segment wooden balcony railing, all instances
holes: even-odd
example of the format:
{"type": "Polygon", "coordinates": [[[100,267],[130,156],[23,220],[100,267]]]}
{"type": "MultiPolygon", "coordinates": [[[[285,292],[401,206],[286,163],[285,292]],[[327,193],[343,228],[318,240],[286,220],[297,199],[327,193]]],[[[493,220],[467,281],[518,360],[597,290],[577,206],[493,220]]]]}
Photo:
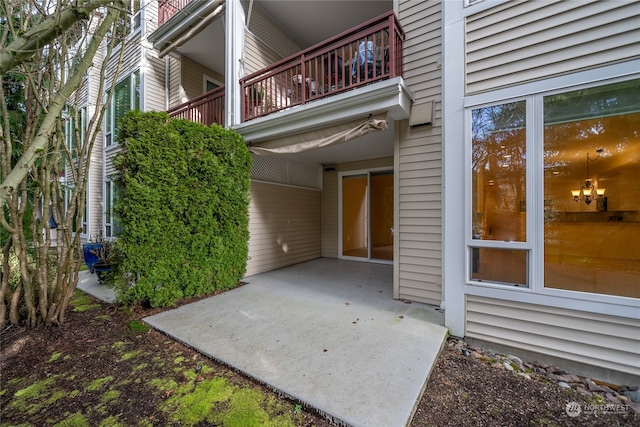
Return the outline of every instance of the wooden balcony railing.
{"type": "Polygon", "coordinates": [[[181,118],[200,123],[208,126],[214,123],[224,126],[225,114],[224,104],[225,102],[225,86],[217,88],[187,102],[174,107],[168,111],[169,116],[173,118],[181,118]]]}
{"type": "Polygon", "coordinates": [[[167,21],[179,11],[193,0],[159,0],[158,5],[158,26],[160,26],[167,21]]]}
{"type": "Polygon", "coordinates": [[[246,121],[349,90],[378,81],[402,75],[402,48],[404,33],[400,26],[394,13],[391,11],[380,16],[270,66],[240,80],[243,96],[242,101],[242,122],[246,121]]]}

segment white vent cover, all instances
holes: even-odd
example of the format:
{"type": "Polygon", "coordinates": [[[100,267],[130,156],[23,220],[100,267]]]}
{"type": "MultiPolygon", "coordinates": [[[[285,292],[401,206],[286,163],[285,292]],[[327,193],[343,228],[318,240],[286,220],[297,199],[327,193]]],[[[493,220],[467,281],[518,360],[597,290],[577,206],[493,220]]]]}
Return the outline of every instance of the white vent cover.
{"type": "Polygon", "coordinates": [[[271,156],[253,155],[253,164],[251,172],[251,179],[261,181],[302,187],[316,189],[322,189],[322,167],[318,165],[304,163],[279,156],[271,156]]]}

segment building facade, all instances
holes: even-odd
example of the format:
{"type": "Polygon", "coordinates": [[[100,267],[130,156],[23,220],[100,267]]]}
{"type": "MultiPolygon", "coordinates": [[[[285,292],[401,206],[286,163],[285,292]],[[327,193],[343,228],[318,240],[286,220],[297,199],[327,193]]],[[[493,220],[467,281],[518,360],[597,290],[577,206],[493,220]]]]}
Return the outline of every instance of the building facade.
{"type": "Polygon", "coordinates": [[[620,381],[639,381],[640,320],[640,196],[631,192],[640,180],[639,98],[640,92],[640,10],[638,2],[486,2],[444,2],[444,120],[444,271],[446,318],[452,332],[500,346],[515,348],[552,360],[569,360],[596,369],[599,377],[620,381]]]}
{"type": "Polygon", "coordinates": [[[368,2],[306,2],[161,0],[142,4],[117,78],[106,81],[114,98],[104,123],[104,169],[100,207],[91,209],[106,237],[118,234],[111,209],[117,191],[111,183],[118,120],[127,109],[166,110],[172,116],[234,128],[243,135],[254,155],[251,191],[248,276],[321,257],[383,263],[393,266],[393,297],[444,307],[446,325],[454,335],[564,363],[611,381],[639,383],[640,321],[640,195],[635,189],[640,181],[640,35],[638,2],[433,1],[399,0],[368,2]]]}

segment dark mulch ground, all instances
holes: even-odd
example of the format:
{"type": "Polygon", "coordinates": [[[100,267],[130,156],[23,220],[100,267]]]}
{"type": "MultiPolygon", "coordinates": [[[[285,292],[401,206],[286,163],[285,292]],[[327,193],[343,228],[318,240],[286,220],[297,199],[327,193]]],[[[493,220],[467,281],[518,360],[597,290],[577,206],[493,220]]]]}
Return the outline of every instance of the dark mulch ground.
{"type": "MultiPolygon", "coordinates": [[[[282,403],[282,410],[300,412],[296,422],[302,426],[327,426],[326,421],[309,410],[301,410],[295,403],[279,397],[260,385],[153,330],[141,331],[139,319],[154,313],[140,308],[129,311],[110,305],[100,304],[95,308],[81,312],[69,312],[66,324],[58,328],[28,330],[11,326],[2,331],[0,359],[1,376],[0,413],[2,425],[53,425],[75,413],[82,413],[91,425],[175,425],[160,408],[170,397],[170,392],[161,392],[150,384],[154,379],[174,375],[178,382],[179,370],[176,365],[192,369],[204,364],[214,367],[215,373],[244,388],[258,389],[282,403]],[[21,401],[21,406],[16,404],[20,396],[15,394],[35,378],[46,391],[32,387],[31,392],[44,398],[21,401]],[[117,393],[110,397],[97,378],[117,385],[117,393]]],[[[586,408],[593,400],[562,389],[555,383],[534,374],[528,379],[491,364],[481,358],[462,355],[457,341],[451,340],[439,358],[417,409],[412,426],[584,426],[623,426],[640,425],[640,417],[629,410],[616,414],[582,414],[574,418],[568,416],[565,410],[567,403],[574,401],[586,408]]]]}

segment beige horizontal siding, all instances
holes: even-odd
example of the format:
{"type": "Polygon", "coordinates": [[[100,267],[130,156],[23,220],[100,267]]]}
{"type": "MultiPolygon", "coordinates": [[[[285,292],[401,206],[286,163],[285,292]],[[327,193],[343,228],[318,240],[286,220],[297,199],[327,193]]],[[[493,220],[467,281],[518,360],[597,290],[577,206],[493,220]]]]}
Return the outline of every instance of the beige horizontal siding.
{"type": "Polygon", "coordinates": [[[466,296],[466,336],[506,346],[518,348],[568,360],[640,376],[640,366],[638,362],[638,352],[640,348],[640,320],[518,302],[500,300],[475,296],[466,296]]]}
{"type": "Polygon", "coordinates": [[[335,167],[338,172],[345,172],[357,170],[368,170],[382,168],[393,168],[393,157],[385,157],[383,158],[372,159],[366,160],[349,162],[336,164],[335,167]]]}
{"type": "Polygon", "coordinates": [[[246,30],[245,35],[245,73],[248,75],[252,74],[284,58],[268,47],[257,37],[252,33],[246,30]]]}
{"type": "Polygon", "coordinates": [[[155,31],[158,27],[157,23],[158,23],[158,1],[146,1],[144,5],[144,10],[142,11],[144,14],[144,24],[145,38],[155,31]]]}
{"type": "Polygon", "coordinates": [[[147,52],[147,66],[145,71],[144,84],[145,85],[144,89],[145,103],[144,105],[145,111],[166,111],[165,98],[165,60],[157,57],[153,51],[149,50],[147,52]]]}
{"type": "Polygon", "coordinates": [[[249,29],[254,36],[261,41],[261,44],[275,53],[278,57],[283,58],[290,56],[302,50],[302,46],[288,36],[286,32],[279,27],[262,12],[258,6],[256,7],[259,3],[254,3],[254,7],[251,13],[249,25],[249,29]]]}
{"type": "Polygon", "coordinates": [[[105,158],[104,162],[105,166],[105,177],[107,178],[117,173],[113,161],[115,157],[122,149],[118,144],[109,147],[105,152],[105,158]]]}
{"type": "Polygon", "coordinates": [[[466,45],[467,93],[470,94],[574,72],[632,59],[640,58],[640,1],[557,1],[553,2],[517,1],[508,2],[466,18],[466,45]]]}
{"type": "Polygon", "coordinates": [[[323,219],[322,256],[329,258],[338,258],[338,231],[339,227],[338,214],[338,171],[323,172],[323,219]]]}
{"type": "Polygon", "coordinates": [[[188,101],[182,85],[182,67],[180,59],[171,56],[167,56],[169,63],[169,89],[168,94],[169,100],[168,104],[170,108],[188,101]]]}
{"type": "Polygon", "coordinates": [[[108,60],[109,61],[105,75],[106,84],[105,87],[109,89],[112,85],[112,80],[120,58],[120,49],[124,48],[125,50],[117,80],[118,82],[125,76],[138,69],[140,65],[142,44],[140,38],[140,32],[134,34],[122,45],[118,49],[114,49],[111,56],[108,60]]]}
{"type": "Polygon", "coordinates": [[[250,232],[249,249],[249,257],[246,276],[291,265],[321,257],[322,253],[321,245],[322,231],[322,192],[317,190],[304,189],[296,187],[251,181],[251,195],[249,227],[250,232]]]}
{"type": "Polygon", "coordinates": [[[440,306],[442,298],[442,233],[441,222],[442,204],[441,183],[442,163],[441,96],[442,72],[441,67],[442,53],[441,2],[419,2],[404,0],[399,2],[399,19],[407,37],[403,46],[403,76],[414,96],[414,104],[434,102],[434,125],[410,129],[407,120],[395,123],[399,133],[399,143],[396,148],[397,164],[396,177],[398,184],[398,217],[395,221],[399,244],[396,250],[398,294],[401,298],[440,306]]]}
{"type": "MultiPolygon", "coordinates": [[[[206,75],[224,84],[224,76],[219,73],[200,64],[185,56],[181,56],[181,60],[182,64],[181,68],[182,88],[184,92],[185,101],[199,96],[204,93],[204,76],[206,75]]],[[[172,108],[175,105],[171,105],[172,108]]]]}

